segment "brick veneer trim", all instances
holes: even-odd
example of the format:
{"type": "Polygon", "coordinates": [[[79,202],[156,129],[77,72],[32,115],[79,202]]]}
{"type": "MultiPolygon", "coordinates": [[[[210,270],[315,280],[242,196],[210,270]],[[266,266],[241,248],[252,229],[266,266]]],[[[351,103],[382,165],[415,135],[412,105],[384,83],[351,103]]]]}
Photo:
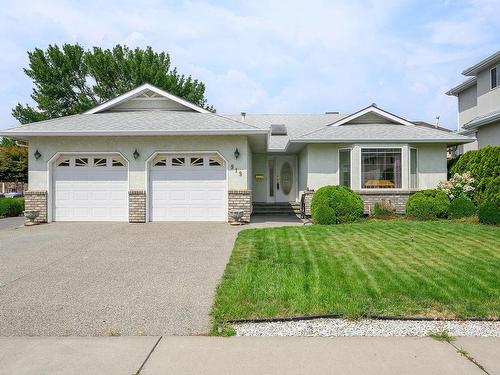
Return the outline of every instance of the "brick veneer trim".
{"type": "MultiPolygon", "coordinates": [[[[27,191],[24,193],[25,201],[25,211],[39,211],[39,217],[34,221],[42,223],[47,222],[47,191],[27,191]]],[[[30,220],[26,220],[27,223],[30,220]]]]}
{"type": "Polygon", "coordinates": [[[130,190],[129,193],[129,223],[144,223],[146,220],[146,192],[142,190],[130,190]]]}
{"type": "Polygon", "coordinates": [[[230,213],[233,210],[243,210],[244,214],[242,220],[246,222],[250,222],[250,218],[252,210],[252,194],[251,190],[228,190],[228,221],[230,222],[234,221],[230,213]]]}

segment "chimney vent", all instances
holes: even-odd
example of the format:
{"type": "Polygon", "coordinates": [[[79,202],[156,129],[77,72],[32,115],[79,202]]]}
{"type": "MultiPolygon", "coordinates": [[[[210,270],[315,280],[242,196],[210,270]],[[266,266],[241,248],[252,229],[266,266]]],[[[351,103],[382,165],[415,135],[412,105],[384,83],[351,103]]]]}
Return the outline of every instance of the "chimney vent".
{"type": "Polygon", "coordinates": [[[339,112],[337,111],[329,111],[325,112],[325,114],[339,114],[339,112]]]}
{"type": "Polygon", "coordinates": [[[246,112],[241,112],[241,121],[243,121],[244,122],[246,118],[246,112]]]}

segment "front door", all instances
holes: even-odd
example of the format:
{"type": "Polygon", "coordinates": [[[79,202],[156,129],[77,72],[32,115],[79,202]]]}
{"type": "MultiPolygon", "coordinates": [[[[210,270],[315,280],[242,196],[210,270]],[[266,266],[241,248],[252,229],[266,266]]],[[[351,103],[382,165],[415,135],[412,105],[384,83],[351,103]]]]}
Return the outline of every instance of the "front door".
{"type": "Polygon", "coordinates": [[[297,177],[296,172],[296,156],[278,156],[268,159],[268,202],[295,202],[297,198],[296,187],[296,181],[297,177]]]}

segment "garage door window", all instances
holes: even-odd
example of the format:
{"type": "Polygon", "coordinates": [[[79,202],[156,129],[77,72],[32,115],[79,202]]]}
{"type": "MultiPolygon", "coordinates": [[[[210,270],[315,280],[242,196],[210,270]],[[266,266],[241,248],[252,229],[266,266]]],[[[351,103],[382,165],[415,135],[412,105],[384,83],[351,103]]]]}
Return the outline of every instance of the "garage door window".
{"type": "Polygon", "coordinates": [[[194,167],[196,167],[203,166],[204,164],[203,158],[201,157],[191,157],[190,160],[190,165],[194,167]]]}
{"type": "Polygon", "coordinates": [[[160,159],[154,163],[154,166],[165,166],[167,165],[167,161],[166,158],[162,158],[160,159]]]}
{"type": "Polygon", "coordinates": [[[115,167],[120,167],[125,166],[125,165],[124,161],[117,158],[112,158],[112,166],[115,167]]]}
{"type": "Polygon", "coordinates": [[[93,166],[96,167],[106,167],[107,165],[107,159],[105,158],[94,158],[93,161],[93,166]]]}
{"type": "Polygon", "coordinates": [[[89,165],[89,163],[88,158],[76,158],[75,161],[75,166],[78,167],[88,167],[89,165]]]}
{"type": "Polygon", "coordinates": [[[175,157],[177,158],[172,158],[171,165],[174,167],[181,167],[185,166],[185,158],[183,157],[175,157]]]}
{"type": "Polygon", "coordinates": [[[60,159],[57,164],[58,167],[69,167],[70,165],[70,159],[64,158],[62,159],[60,159]]]}
{"type": "Polygon", "coordinates": [[[213,156],[209,158],[209,166],[215,167],[224,165],[223,164],[223,159],[218,156],[213,156]]]}

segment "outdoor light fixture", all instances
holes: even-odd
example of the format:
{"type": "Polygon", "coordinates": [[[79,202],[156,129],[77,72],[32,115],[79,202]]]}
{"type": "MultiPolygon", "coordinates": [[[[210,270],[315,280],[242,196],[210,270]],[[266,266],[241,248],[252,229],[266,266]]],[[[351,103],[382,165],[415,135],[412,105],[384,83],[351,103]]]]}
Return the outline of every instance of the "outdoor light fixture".
{"type": "Polygon", "coordinates": [[[138,158],[140,155],[138,151],[137,150],[136,148],[133,154],[134,159],[138,159],[138,158]]]}
{"type": "Polygon", "coordinates": [[[37,160],[42,156],[40,152],[39,152],[37,148],[34,154],[35,159],[37,159],[37,160]]]}
{"type": "Polygon", "coordinates": [[[234,152],[234,155],[237,160],[240,154],[239,150],[238,149],[237,147],[234,152]]]}

